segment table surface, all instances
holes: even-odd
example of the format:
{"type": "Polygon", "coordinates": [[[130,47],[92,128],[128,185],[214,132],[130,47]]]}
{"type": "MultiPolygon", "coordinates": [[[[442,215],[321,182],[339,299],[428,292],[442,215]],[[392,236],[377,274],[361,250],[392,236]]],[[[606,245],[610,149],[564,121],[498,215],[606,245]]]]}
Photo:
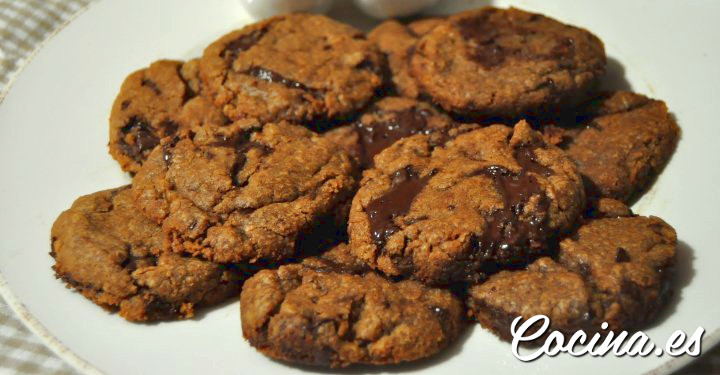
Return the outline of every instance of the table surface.
{"type": "MultiPolygon", "coordinates": [[[[67,22],[76,14],[94,0],[0,0],[0,93],[7,89],[12,77],[39,44],[67,22]]],[[[78,372],[53,353],[34,335],[27,329],[5,302],[0,297],[0,373],[70,375],[78,372]]],[[[720,374],[720,346],[708,352],[690,366],[679,371],[682,375],[697,375],[720,374]]]]}

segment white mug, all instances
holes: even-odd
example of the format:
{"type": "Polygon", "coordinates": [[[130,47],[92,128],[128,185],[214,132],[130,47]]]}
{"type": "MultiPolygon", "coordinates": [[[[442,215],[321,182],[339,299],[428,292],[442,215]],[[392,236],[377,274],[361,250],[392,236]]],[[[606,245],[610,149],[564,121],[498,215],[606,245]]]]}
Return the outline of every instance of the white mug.
{"type": "Polygon", "coordinates": [[[254,17],[259,19],[266,18],[279,14],[294,12],[325,13],[329,10],[334,0],[241,0],[241,3],[249,14],[254,17]]]}
{"type": "MultiPolygon", "coordinates": [[[[334,0],[239,0],[249,14],[254,17],[259,19],[266,18],[279,14],[294,12],[325,13],[330,9],[333,4],[334,0]]],[[[369,16],[379,19],[410,16],[423,10],[437,3],[439,0],[354,0],[356,6],[369,16]]]]}
{"type": "Polygon", "coordinates": [[[356,5],[364,12],[372,17],[379,19],[409,16],[419,12],[435,4],[439,0],[358,0],[354,0],[356,5]]]}

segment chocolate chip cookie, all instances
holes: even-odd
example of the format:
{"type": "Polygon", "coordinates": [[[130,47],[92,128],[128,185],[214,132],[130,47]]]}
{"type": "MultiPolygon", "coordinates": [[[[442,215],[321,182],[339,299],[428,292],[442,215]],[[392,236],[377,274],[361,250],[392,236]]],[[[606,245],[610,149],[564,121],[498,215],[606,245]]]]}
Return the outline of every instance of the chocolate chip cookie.
{"type": "MultiPolygon", "coordinates": [[[[325,136],[342,145],[355,157],[363,168],[371,166],[375,155],[392,144],[399,139],[416,134],[430,134],[434,132],[452,133],[456,125],[449,116],[442,114],[429,104],[412,99],[396,97],[387,97],[376,103],[363,113],[358,120],[351,125],[330,130],[325,136]]],[[[457,131],[467,130],[467,126],[458,126],[457,131]]]]}
{"type": "Polygon", "coordinates": [[[187,258],[172,254],[158,254],[162,241],[161,229],[158,225],[144,218],[134,206],[129,185],[121,188],[102,191],[81,197],[74,202],[71,208],[60,215],[52,227],[52,255],[55,259],[54,269],[57,276],[93,302],[111,311],[118,311],[119,315],[130,321],[148,321],[191,318],[197,307],[218,303],[238,294],[245,274],[240,267],[232,265],[220,265],[197,259],[187,258]]]}
{"type": "MultiPolygon", "coordinates": [[[[464,324],[462,303],[447,290],[429,288],[410,280],[394,282],[373,273],[360,273],[346,272],[347,268],[318,268],[306,263],[287,265],[275,270],[263,270],[245,282],[241,296],[241,318],[244,337],[262,353],[272,358],[289,362],[322,366],[345,367],[354,364],[386,365],[415,360],[436,354],[457,338],[464,324]]],[[[346,249],[339,249],[343,257],[350,256],[346,249]]]]}
{"type": "Polygon", "coordinates": [[[455,14],[437,25],[417,42],[410,58],[410,74],[418,86],[420,95],[425,96],[448,111],[475,119],[491,117],[513,118],[579,103],[604,73],[606,61],[603,44],[596,36],[586,30],[563,24],[551,18],[513,8],[505,9],[488,7],[455,14]]]}
{"type": "Polygon", "coordinates": [[[355,255],[374,268],[390,276],[409,276],[432,285],[477,280],[501,267],[522,265],[544,252],[547,244],[556,235],[570,229],[585,205],[581,178],[573,164],[559,148],[545,144],[540,135],[522,121],[513,128],[502,125],[495,125],[471,131],[442,143],[428,135],[417,135],[402,139],[375,156],[375,167],[364,172],[360,188],[353,200],[349,220],[350,244],[355,255]]]}
{"type": "Polygon", "coordinates": [[[221,263],[279,261],[294,255],[300,242],[307,242],[323,222],[332,222],[339,216],[345,218],[347,203],[355,187],[354,170],[349,156],[320,136],[303,127],[284,123],[262,125],[253,120],[244,120],[206,132],[202,131],[185,138],[169,139],[153,151],[134,179],[133,189],[139,208],[150,218],[161,224],[166,246],[170,251],[198,256],[221,263]]]}
{"type": "MultiPolygon", "coordinates": [[[[569,270],[547,257],[542,257],[528,266],[527,270],[517,271],[502,271],[489,277],[487,281],[469,288],[467,301],[468,315],[506,341],[512,341],[511,324],[519,315],[524,319],[517,326],[526,320],[536,315],[546,315],[550,320],[550,330],[559,331],[569,336],[579,329],[590,329],[591,312],[590,291],[586,282],[580,274],[569,270]]],[[[539,324],[523,336],[528,336],[540,328],[539,324]]]]}
{"type": "Polygon", "coordinates": [[[117,160],[125,171],[136,173],[151,151],[158,145],[161,138],[175,135],[193,126],[218,125],[226,122],[219,110],[214,108],[208,100],[197,95],[199,88],[198,80],[192,75],[195,61],[184,64],[178,61],[162,60],[152,64],[147,68],[134,72],[126,78],[113,105],[109,122],[109,147],[111,155],[117,160]]]}
{"type": "Polygon", "coordinates": [[[560,242],[559,262],[546,258],[539,259],[524,271],[504,271],[492,276],[484,283],[471,287],[468,292],[469,315],[504,339],[511,340],[510,325],[518,315],[526,319],[539,314],[549,316],[551,323],[550,329],[559,331],[568,336],[581,329],[590,335],[602,331],[601,324],[607,321],[609,330],[616,331],[637,329],[652,321],[670,296],[672,272],[676,254],[676,233],[668,224],[656,217],[622,217],[592,220],[583,225],[575,235],[560,242]]]}
{"type": "Polygon", "coordinates": [[[651,99],[639,94],[619,91],[601,95],[583,106],[573,119],[572,123],[561,126],[546,126],[544,132],[547,139],[567,151],[568,156],[574,161],[585,178],[589,198],[608,197],[627,202],[644,189],[660,171],[671,157],[680,136],[680,129],[667,108],[664,102],[651,99]]]}
{"type": "Polygon", "coordinates": [[[569,269],[584,276],[590,285],[593,296],[594,317],[603,322],[608,322],[610,330],[636,328],[652,320],[671,294],[670,283],[672,278],[677,248],[676,231],[661,219],[656,217],[620,217],[594,220],[580,227],[577,233],[561,242],[558,261],[569,269]]]}
{"type": "Polygon", "coordinates": [[[249,117],[256,118],[263,122],[276,122],[282,120],[309,125],[311,121],[323,123],[339,119],[364,106],[384,83],[384,62],[381,54],[372,43],[368,42],[360,31],[321,15],[299,14],[289,14],[271,18],[248,26],[223,36],[206,49],[200,63],[200,74],[209,94],[216,105],[221,107],[225,115],[234,120],[249,117]]]}

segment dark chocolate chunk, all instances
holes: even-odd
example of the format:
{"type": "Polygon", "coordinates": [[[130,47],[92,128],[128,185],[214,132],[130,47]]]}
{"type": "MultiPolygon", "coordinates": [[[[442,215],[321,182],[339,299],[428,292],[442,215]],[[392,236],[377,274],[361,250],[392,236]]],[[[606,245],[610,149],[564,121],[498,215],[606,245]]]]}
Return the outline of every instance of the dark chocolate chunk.
{"type": "Polygon", "coordinates": [[[392,112],[392,118],[387,121],[381,121],[369,123],[364,123],[359,121],[354,124],[360,135],[363,163],[371,166],[373,157],[378,153],[400,139],[419,133],[426,134],[430,132],[427,128],[427,118],[430,114],[428,111],[415,108],[411,108],[406,110],[392,112]]]}
{"type": "Polygon", "coordinates": [[[287,78],[273,71],[257,66],[249,69],[246,74],[267,82],[280,84],[293,89],[297,89],[308,92],[313,96],[318,97],[322,96],[322,91],[310,88],[299,82],[287,78]]]}
{"type": "Polygon", "coordinates": [[[537,148],[530,145],[524,145],[517,148],[514,153],[514,156],[516,160],[524,170],[530,171],[546,177],[552,176],[554,172],[549,168],[539,163],[535,154],[534,149],[537,148]]]}
{"type": "Polygon", "coordinates": [[[159,139],[154,133],[149,123],[143,118],[134,116],[130,118],[126,125],[120,129],[123,135],[133,134],[135,138],[135,143],[134,147],[123,141],[121,145],[127,154],[137,160],[141,160],[144,153],[149,151],[159,144],[159,139]]]}
{"type": "Polygon", "coordinates": [[[150,88],[156,95],[161,95],[162,93],[160,89],[156,83],[149,79],[145,78],[141,80],[141,84],[142,86],[150,88]]]}
{"type": "Polygon", "coordinates": [[[619,247],[618,246],[616,255],[615,260],[618,263],[623,263],[628,262],[631,260],[629,255],[626,250],[621,247],[619,247]]]}
{"type": "Polygon", "coordinates": [[[396,217],[401,216],[407,213],[414,199],[422,190],[429,180],[430,175],[421,178],[419,174],[410,165],[396,172],[393,176],[393,187],[384,195],[370,202],[366,208],[370,221],[372,235],[374,240],[379,247],[383,247],[388,237],[397,231],[397,226],[392,222],[396,217]]]}
{"type": "Polygon", "coordinates": [[[546,213],[549,207],[548,199],[534,176],[528,174],[525,169],[520,173],[514,173],[500,166],[492,166],[476,172],[473,175],[485,175],[492,178],[497,188],[503,194],[504,207],[491,213],[488,218],[483,235],[477,239],[477,251],[486,259],[512,259],[520,254],[526,254],[532,250],[538,251],[545,243],[548,235],[547,230],[547,221],[545,215],[539,216],[535,214],[528,218],[520,218],[524,213],[525,206],[533,195],[541,196],[539,205],[534,212],[546,213]]]}
{"type": "Polygon", "coordinates": [[[226,48],[222,52],[222,57],[228,61],[228,65],[232,65],[232,62],[237,58],[240,53],[249,49],[257,43],[264,35],[267,31],[267,28],[263,28],[241,36],[227,44],[226,48]]]}
{"type": "MultiPolygon", "coordinates": [[[[469,40],[472,47],[468,52],[470,58],[476,61],[488,69],[495,67],[504,63],[508,58],[530,60],[558,59],[563,60],[571,60],[575,49],[574,40],[568,37],[557,37],[553,46],[548,53],[533,52],[526,44],[511,41],[518,38],[525,41],[537,32],[516,23],[506,17],[493,17],[498,9],[491,9],[475,17],[460,19],[457,24],[464,39],[469,40]]],[[[552,79],[547,83],[552,85],[552,79]]]]}

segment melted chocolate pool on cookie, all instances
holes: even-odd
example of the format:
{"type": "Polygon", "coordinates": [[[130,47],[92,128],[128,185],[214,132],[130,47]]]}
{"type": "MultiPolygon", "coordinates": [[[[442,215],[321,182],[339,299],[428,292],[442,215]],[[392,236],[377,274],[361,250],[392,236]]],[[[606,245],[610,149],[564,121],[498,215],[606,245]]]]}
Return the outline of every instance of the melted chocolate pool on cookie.
{"type": "Polygon", "coordinates": [[[547,220],[544,214],[548,211],[549,207],[548,199],[535,177],[527,173],[527,169],[523,169],[520,173],[514,173],[500,166],[492,166],[476,172],[477,175],[485,175],[491,177],[498,191],[502,193],[504,204],[502,209],[494,211],[487,217],[486,226],[482,236],[478,237],[476,246],[481,257],[489,259],[497,258],[508,259],[514,259],[513,254],[525,254],[524,248],[541,249],[547,238],[547,220]],[[533,214],[528,220],[519,220],[529,199],[535,195],[540,197],[538,206],[533,212],[542,214],[540,215],[533,214]]]}
{"type": "Polygon", "coordinates": [[[427,118],[432,115],[428,110],[416,107],[412,107],[404,110],[388,112],[393,116],[389,120],[385,121],[377,121],[366,123],[359,121],[353,125],[359,131],[362,151],[362,163],[366,165],[372,164],[372,158],[378,153],[389,146],[397,140],[416,134],[428,134],[431,130],[427,128],[427,118]]]}
{"type": "Polygon", "coordinates": [[[368,205],[367,210],[370,220],[372,236],[377,245],[381,247],[386,243],[387,238],[399,229],[393,222],[396,217],[404,215],[407,213],[414,199],[422,190],[434,173],[434,171],[422,178],[410,165],[396,172],[393,176],[393,187],[389,192],[373,201],[368,205]]]}

